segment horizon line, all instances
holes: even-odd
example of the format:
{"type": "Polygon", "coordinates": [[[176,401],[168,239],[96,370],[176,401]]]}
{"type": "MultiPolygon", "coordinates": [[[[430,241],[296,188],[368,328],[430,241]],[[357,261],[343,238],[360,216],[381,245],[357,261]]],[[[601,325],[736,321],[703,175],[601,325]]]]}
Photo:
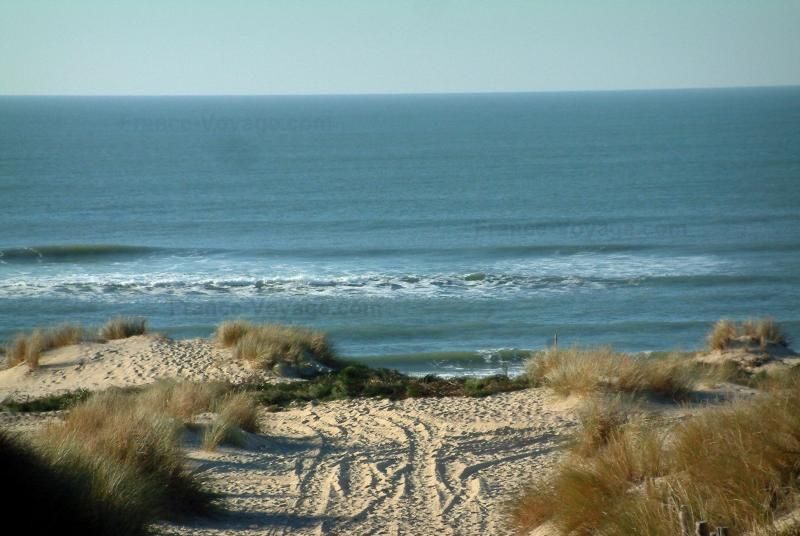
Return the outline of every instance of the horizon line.
{"type": "Polygon", "coordinates": [[[0,98],[40,97],[73,98],[98,97],[136,97],[149,98],[172,97],[180,98],[185,97],[334,97],[399,96],[446,96],[546,94],[598,93],[646,92],[679,91],[734,90],[741,89],[777,89],[800,88],[800,82],[791,84],[722,86],[680,86],[653,88],[574,89],[534,90],[440,91],[380,92],[305,93],[146,93],[17,93],[0,93],[0,98]]]}

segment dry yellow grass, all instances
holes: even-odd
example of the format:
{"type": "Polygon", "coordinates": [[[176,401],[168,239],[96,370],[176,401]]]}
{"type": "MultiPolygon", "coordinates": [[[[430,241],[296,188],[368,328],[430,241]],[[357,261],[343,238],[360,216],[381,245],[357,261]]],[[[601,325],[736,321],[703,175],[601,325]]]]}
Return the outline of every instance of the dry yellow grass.
{"type": "Polygon", "coordinates": [[[721,319],[715,323],[707,338],[709,348],[713,350],[725,350],[730,344],[738,335],[738,330],[735,322],[727,319],[721,319]]]}
{"type": "Polygon", "coordinates": [[[704,410],[700,415],[666,430],[640,423],[612,424],[604,442],[596,441],[600,448],[582,451],[569,456],[552,479],[530,488],[515,506],[513,516],[521,532],[550,520],[563,533],[616,535],[641,534],[669,536],[680,533],[677,510],[684,507],[691,523],[705,519],[713,525],[730,527],[734,534],[767,534],[774,519],[795,509],[800,499],[800,415],[796,410],[800,402],[800,375],[795,374],[763,396],[704,410]]]}
{"type": "Polygon", "coordinates": [[[119,496],[138,505],[147,517],[171,517],[208,511],[210,495],[202,490],[200,484],[186,468],[180,446],[183,423],[166,413],[155,410],[153,405],[137,403],[139,395],[132,395],[116,390],[110,390],[96,395],[71,410],[63,422],[49,426],[39,436],[35,444],[48,459],[65,461],[72,465],[82,466],[94,475],[96,493],[102,496],[119,496]]]}
{"type": "Polygon", "coordinates": [[[209,427],[205,431],[202,441],[204,449],[214,451],[221,443],[228,443],[237,446],[243,446],[245,437],[242,431],[254,433],[258,431],[258,417],[257,408],[252,398],[244,393],[234,393],[224,396],[218,403],[216,408],[217,414],[209,427]]]}
{"type": "Polygon", "coordinates": [[[622,426],[630,421],[637,409],[634,401],[616,395],[612,397],[597,397],[587,400],[578,411],[578,415],[581,426],[580,432],[576,434],[575,440],[572,448],[574,452],[582,456],[590,456],[608,444],[609,440],[622,426]]]}
{"type": "Polygon", "coordinates": [[[138,491],[127,486],[121,472],[98,460],[75,456],[68,448],[59,450],[59,456],[54,459],[43,456],[27,437],[12,437],[8,432],[0,431],[0,457],[3,461],[3,483],[7,491],[4,500],[4,508],[28,525],[27,530],[39,534],[59,534],[68,528],[71,533],[105,536],[143,536],[149,533],[146,526],[151,522],[150,512],[143,505],[138,491]]]}
{"type": "Polygon", "coordinates": [[[332,365],[335,361],[333,350],[324,333],[297,327],[276,325],[258,325],[246,330],[233,347],[233,358],[254,362],[262,368],[269,368],[278,363],[284,363],[292,365],[299,365],[309,363],[317,363],[325,365],[332,365]]]}
{"type": "Polygon", "coordinates": [[[638,357],[613,351],[609,346],[595,349],[584,349],[577,347],[568,348],[551,348],[529,359],[526,365],[526,372],[529,379],[533,384],[547,386],[563,396],[574,394],[587,395],[599,392],[618,392],[634,394],[649,394],[669,397],[677,399],[685,396],[692,390],[693,378],[686,361],[677,357],[656,358],[638,357]]]}
{"type": "Polygon", "coordinates": [[[65,324],[54,328],[37,329],[27,334],[21,333],[16,335],[12,342],[6,350],[6,362],[9,367],[25,362],[33,370],[38,368],[41,354],[49,350],[80,343],[84,337],[84,333],[80,326],[69,324],[65,324]]]}
{"type": "Polygon", "coordinates": [[[252,397],[244,393],[230,393],[221,398],[218,403],[216,409],[218,414],[228,418],[243,430],[252,433],[259,432],[257,407],[252,397]]]}
{"type": "Polygon", "coordinates": [[[784,346],[788,346],[788,340],[777,323],[770,318],[764,318],[757,320],[749,319],[744,322],[742,326],[743,333],[749,337],[753,342],[763,346],[770,344],[784,346]]]}
{"type": "Polygon", "coordinates": [[[124,338],[145,333],[146,329],[146,320],[139,318],[118,317],[108,321],[103,327],[99,329],[96,337],[77,325],[67,324],[51,328],[39,328],[27,333],[18,333],[5,350],[6,358],[6,366],[11,367],[24,362],[33,370],[39,367],[40,355],[47,351],[79,343],[85,340],[108,340],[124,338]]]}
{"type": "Polygon", "coordinates": [[[141,393],[137,399],[137,403],[145,406],[156,412],[163,413],[186,422],[198,414],[211,411],[219,399],[223,397],[231,388],[228,384],[217,382],[196,383],[192,382],[178,382],[174,380],[160,380],[141,393]]]}
{"type": "Polygon", "coordinates": [[[111,319],[103,326],[99,329],[98,336],[104,340],[110,340],[121,339],[144,334],[147,332],[147,323],[144,318],[119,316],[111,319]]]}
{"type": "Polygon", "coordinates": [[[226,348],[236,345],[245,334],[254,328],[253,324],[244,320],[236,319],[238,320],[230,320],[222,322],[217,328],[215,333],[215,337],[219,344],[226,348]]]}
{"type": "Polygon", "coordinates": [[[767,317],[757,320],[749,319],[738,325],[734,321],[723,319],[716,323],[707,337],[709,349],[721,351],[728,349],[734,341],[745,338],[745,342],[763,347],[770,345],[788,346],[788,340],[777,323],[771,319],[767,317]]]}
{"type": "MultiPolygon", "coordinates": [[[[631,490],[664,473],[666,469],[659,456],[661,438],[634,422],[612,431],[602,449],[592,456],[571,455],[558,469],[555,477],[548,481],[540,482],[526,490],[512,512],[515,521],[521,532],[525,532],[546,521],[552,522],[562,534],[611,534],[609,520],[615,518],[630,507],[631,490]]],[[[638,532],[631,532],[627,534],[649,534],[638,532]]]]}

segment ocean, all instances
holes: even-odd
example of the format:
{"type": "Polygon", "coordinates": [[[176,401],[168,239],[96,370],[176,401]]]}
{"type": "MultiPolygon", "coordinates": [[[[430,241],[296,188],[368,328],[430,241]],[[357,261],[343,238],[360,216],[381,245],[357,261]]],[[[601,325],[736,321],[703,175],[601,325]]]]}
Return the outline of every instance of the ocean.
{"type": "Polygon", "coordinates": [[[237,318],[302,325],[327,331],[342,355],[415,373],[478,374],[517,369],[524,351],[548,346],[557,332],[560,345],[609,345],[631,352],[698,348],[716,319],[773,316],[797,340],[800,330],[800,88],[518,94],[261,97],[0,97],[0,340],[19,330],[70,321],[92,326],[118,314],[146,316],[152,328],[178,338],[210,335],[219,320],[237,318]]]}

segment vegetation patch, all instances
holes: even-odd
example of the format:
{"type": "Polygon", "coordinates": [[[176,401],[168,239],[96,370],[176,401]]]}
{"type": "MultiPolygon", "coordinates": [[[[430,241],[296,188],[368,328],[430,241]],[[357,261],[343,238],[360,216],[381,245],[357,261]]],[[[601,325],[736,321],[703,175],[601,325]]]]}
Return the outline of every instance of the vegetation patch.
{"type": "Polygon", "coordinates": [[[18,333],[6,350],[6,364],[10,367],[24,362],[33,370],[38,368],[41,354],[46,351],[78,343],[85,339],[85,335],[81,327],[73,324],[65,324],[54,328],[36,329],[29,333],[18,333]]]}
{"type": "Polygon", "coordinates": [[[111,319],[99,329],[98,334],[99,338],[103,340],[111,340],[122,339],[145,334],[147,331],[147,322],[144,318],[119,316],[111,319]]]}
{"type": "Polygon", "coordinates": [[[564,397],[572,394],[587,395],[603,392],[653,395],[677,400],[686,398],[692,391],[694,379],[689,361],[680,356],[652,357],[638,357],[613,351],[610,347],[587,349],[577,347],[563,348],[555,347],[540,353],[529,359],[526,364],[527,377],[534,386],[547,386],[564,397]]]}
{"type": "Polygon", "coordinates": [[[669,536],[681,533],[678,512],[683,509],[687,517],[686,523],[693,527],[696,521],[709,521],[712,527],[725,525],[735,534],[769,534],[773,520],[793,511],[800,500],[800,460],[800,416],[796,410],[800,401],[800,375],[792,373],[771,384],[767,393],[755,398],[706,409],[697,416],[681,423],[658,427],[639,418],[617,418],[614,408],[588,410],[598,415],[585,421],[574,448],[551,479],[531,486],[514,505],[513,516],[522,533],[546,521],[553,523],[562,534],[642,535],[669,536]]]}
{"type": "MultiPolygon", "coordinates": [[[[0,430],[0,456],[3,460],[3,483],[8,491],[4,500],[4,509],[32,525],[27,528],[42,534],[60,534],[66,527],[78,534],[93,534],[103,536],[138,536],[147,534],[148,514],[138,504],[127,501],[129,495],[108,493],[110,474],[102,463],[84,458],[75,458],[66,455],[60,458],[45,455],[27,441],[16,438],[0,430]]],[[[118,486],[116,491],[123,491],[123,486],[118,486]]]]}
{"type": "Polygon", "coordinates": [[[79,467],[93,475],[94,492],[97,497],[121,497],[138,510],[143,519],[174,518],[210,512],[212,497],[191,474],[185,466],[181,449],[183,423],[148,399],[148,390],[137,393],[110,390],[95,395],[84,402],[73,407],[62,423],[50,425],[36,437],[34,444],[48,458],[79,467]]]}
{"type": "Polygon", "coordinates": [[[17,400],[5,400],[0,403],[0,411],[13,412],[42,412],[59,411],[68,409],[74,405],[86,400],[91,396],[91,392],[84,389],[80,389],[75,391],[33,399],[17,400]]]}
{"type": "Polygon", "coordinates": [[[217,341],[222,347],[227,348],[234,347],[244,335],[255,327],[253,324],[245,320],[238,320],[230,320],[222,322],[217,328],[215,332],[215,337],[217,341]]]}
{"type": "Polygon", "coordinates": [[[213,451],[221,444],[226,443],[241,447],[245,445],[245,432],[258,432],[257,407],[252,397],[245,393],[230,393],[220,400],[216,406],[216,416],[210,426],[206,428],[202,441],[204,449],[213,451]]]}
{"type": "MultiPolygon", "coordinates": [[[[63,518],[62,526],[87,527],[86,534],[144,534],[156,519],[176,519],[215,513],[214,497],[189,470],[185,464],[182,445],[185,432],[198,415],[215,412],[214,420],[206,429],[205,435],[211,438],[214,447],[223,442],[233,442],[246,431],[258,431],[257,411],[252,395],[235,391],[231,386],[221,383],[193,383],[164,380],[145,388],[112,389],[94,394],[82,391],[31,401],[3,403],[5,411],[40,411],[70,409],[62,422],[47,426],[19,447],[30,452],[25,462],[40,468],[33,470],[28,488],[42,500],[50,496],[44,488],[46,479],[58,491],[51,496],[61,498],[59,489],[69,490],[70,501],[64,500],[52,505],[63,518]]],[[[0,449],[14,450],[24,443],[7,442],[3,435],[0,439],[0,449]]]]}
{"type": "Polygon", "coordinates": [[[119,339],[147,333],[147,324],[145,319],[130,317],[118,317],[108,321],[105,325],[96,330],[87,330],[76,324],[65,324],[50,328],[38,328],[26,333],[18,333],[4,349],[6,367],[12,367],[25,362],[32,371],[38,368],[41,354],[47,351],[88,341],[104,342],[108,340],[119,339]]]}
{"type": "Polygon", "coordinates": [[[254,392],[258,401],[269,406],[284,407],[294,403],[335,400],[360,397],[376,397],[396,400],[408,398],[458,396],[481,397],[497,393],[520,390],[530,387],[528,381],[525,377],[512,378],[502,375],[479,378],[443,378],[433,375],[422,377],[411,377],[393,370],[368,367],[360,364],[348,364],[339,370],[318,376],[308,380],[284,383],[267,383],[248,387],[254,392]]]}
{"type": "Polygon", "coordinates": [[[291,376],[310,377],[328,369],[339,367],[332,347],[324,333],[299,327],[268,324],[256,325],[241,320],[225,321],[217,327],[216,334],[217,341],[224,347],[231,347],[233,359],[247,361],[262,369],[272,370],[278,376],[291,376]]]}
{"type": "Polygon", "coordinates": [[[756,320],[749,319],[739,324],[731,320],[725,319],[719,320],[712,329],[707,338],[708,345],[711,350],[723,351],[731,348],[736,343],[747,345],[756,345],[763,348],[772,345],[787,347],[789,343],[788,339],[776,322],[769,318],[764,318],[756,320]]]}

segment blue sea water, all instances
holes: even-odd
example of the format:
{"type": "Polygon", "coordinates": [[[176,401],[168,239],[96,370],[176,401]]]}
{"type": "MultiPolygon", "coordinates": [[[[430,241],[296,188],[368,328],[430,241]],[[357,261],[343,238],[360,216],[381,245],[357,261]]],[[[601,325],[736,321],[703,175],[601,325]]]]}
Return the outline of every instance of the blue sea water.
{"type": "Polygon", "coordinates": [[[558,333],[560,344],[609,344],[632,351],[698,347],[715,319],[772,315],[794,336],[800,333],[800,88],[530,94],[302,97],[0,97],[0,340],[19,330],[69,320],[92,326],[115,314],[145,315],[153,327],[177,337],[207,336],[221,319],[237,317],[310,326],[328,331],[342,354],[418,372],[484,372],[518,365],[516,350],[542,348],[558,333]]]}

